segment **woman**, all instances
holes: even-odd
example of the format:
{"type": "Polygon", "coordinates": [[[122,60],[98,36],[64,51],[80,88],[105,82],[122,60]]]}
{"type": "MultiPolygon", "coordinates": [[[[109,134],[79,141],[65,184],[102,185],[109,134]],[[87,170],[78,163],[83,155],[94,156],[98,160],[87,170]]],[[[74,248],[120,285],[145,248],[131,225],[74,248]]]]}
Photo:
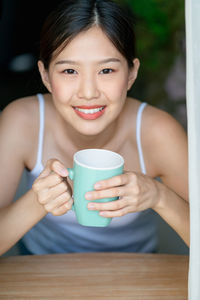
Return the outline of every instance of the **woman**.
{"type": "Polygon", "coordinates": [[[39,254],[63,252],[126,251],[143,252],[155,252],[157,245],[155,211],[189,244],[189,213],[187,179],[187,142],[185,132],[176,121],[166,113],[136,99],[128,98],[127,93],[136,80],[140,62],[135,56],[135,41],[131,21],[123,10],[115,2],[102,0],[77,0],[64,2],[58,9],[51,14],[44,25],[41,37],[41,50],[38,65],[42,80],[49,93],[16,100],[6,107],[1,116],[0,127],[1,176],[0,245],[2,254],[22,237],[24,245],[30,253],[39,254]],[[121,175],[96,184],[95,191],[86,193],[85,197],[88,201],[88,210],[98,210],[103,217],[113,217],[111,224],[105,228],[84,227],[78,224],[71,208],[73,203],[71,182],[68,178],[67,167],[72,167],[73,155],[76,151],[86,148],[100,148],[112,150],[122,155],[125,160],[125,173],[121,175]],[[27,171],[29,191],[14,203],[12,201],[24,167],[27,171]],[[95,203],[94,199],[118,196],[118,200],[108,203],[95,203]],[[161,178],[162,183],[154,178],[161,178]]]}

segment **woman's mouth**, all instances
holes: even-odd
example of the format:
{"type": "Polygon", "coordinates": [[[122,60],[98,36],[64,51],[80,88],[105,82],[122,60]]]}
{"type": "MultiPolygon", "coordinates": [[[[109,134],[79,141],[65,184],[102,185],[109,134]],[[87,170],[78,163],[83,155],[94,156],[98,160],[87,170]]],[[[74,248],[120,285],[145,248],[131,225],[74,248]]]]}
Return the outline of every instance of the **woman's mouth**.
{"type": "Polygon", "coordinates": [[[86,120],[94,120],[98,118],[104,114],[106,106],[74,106],[73,108],[77,115],[82,118],[86,120]]]}

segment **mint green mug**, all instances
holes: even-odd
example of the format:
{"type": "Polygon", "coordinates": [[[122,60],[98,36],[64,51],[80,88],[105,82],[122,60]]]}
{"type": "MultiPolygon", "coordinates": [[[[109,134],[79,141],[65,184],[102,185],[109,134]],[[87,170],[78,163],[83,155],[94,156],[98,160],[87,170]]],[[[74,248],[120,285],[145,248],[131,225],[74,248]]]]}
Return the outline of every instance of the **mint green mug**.
{"type": "MultiPolygon", "coordinates": [[[[106,218],[99,215],[99,211],[89,211],[87,207],[89,201],[85,199],[85,193],[94,190],[94,184],[98,181],[110,178],[123,173],[124,161],[123,157],[116,153],[108,150],[98,149],[86,149],[76,152],[74,155],[74,161],[73,168],[68,168],[69,173],[69,177],[73,182],[73,195],[74,201],[73,210],[75,211],[76,217],[78,221],[81,225],[88,226],[104,227],[109,225],[111,218],[106,218]]],[[[107,198],[95,200],[95,202],[105,202],[112,201],[117,199],[117,197],[113,198],[107,198]]]]}

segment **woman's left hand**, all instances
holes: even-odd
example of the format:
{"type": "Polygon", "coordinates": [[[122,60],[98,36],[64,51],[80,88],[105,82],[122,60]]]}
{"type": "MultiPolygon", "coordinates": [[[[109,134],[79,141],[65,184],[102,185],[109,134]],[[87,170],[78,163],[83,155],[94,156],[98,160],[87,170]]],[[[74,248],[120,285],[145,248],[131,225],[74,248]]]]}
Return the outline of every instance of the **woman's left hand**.
{"type": "Polygon", "coordinates": [[[96,191],[87,192],[85,195],[86,200],[92,201],[98,199],[116,197],[120,198],[117,200],[104,203],[95,202],[91,202],[87,205],[89,210],[96,210],[100,211],[100,215],[104,217],[116,217],[123,216],[129,213],[134,212],[142,211],[149,208],[154,208],[158,205],[160,198],[160,193],[159,182],[158,182],[152,178],[145,175],[132,172],[125,172],[124,174],[113,177],[109,179],[97,182],[94,187],[96,191]]]}

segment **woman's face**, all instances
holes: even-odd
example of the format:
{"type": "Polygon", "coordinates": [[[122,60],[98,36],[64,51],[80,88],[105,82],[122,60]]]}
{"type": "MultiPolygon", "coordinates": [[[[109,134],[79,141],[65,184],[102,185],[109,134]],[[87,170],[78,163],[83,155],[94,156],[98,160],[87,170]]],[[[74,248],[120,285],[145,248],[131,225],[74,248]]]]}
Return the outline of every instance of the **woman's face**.
{"type": "Polygon", "coordinates": [[[62,52],[51,61],[48,72],[44,70],[42,63],[39,61],[39,67],[44,83],[52,95],[55,106],[64,120],[79,132],[85,135],[95,135],[101,132],[115,120],[120,113],[124,105],[126,99],[127,91],[131,86],[136,78],[139,65],[137,58],[134,62],[134,68],[130,71],[126,60],[115,47],[99,27],[93,27],[86,31],[81,33],[77,36],[64,48],[62,52]]]}

